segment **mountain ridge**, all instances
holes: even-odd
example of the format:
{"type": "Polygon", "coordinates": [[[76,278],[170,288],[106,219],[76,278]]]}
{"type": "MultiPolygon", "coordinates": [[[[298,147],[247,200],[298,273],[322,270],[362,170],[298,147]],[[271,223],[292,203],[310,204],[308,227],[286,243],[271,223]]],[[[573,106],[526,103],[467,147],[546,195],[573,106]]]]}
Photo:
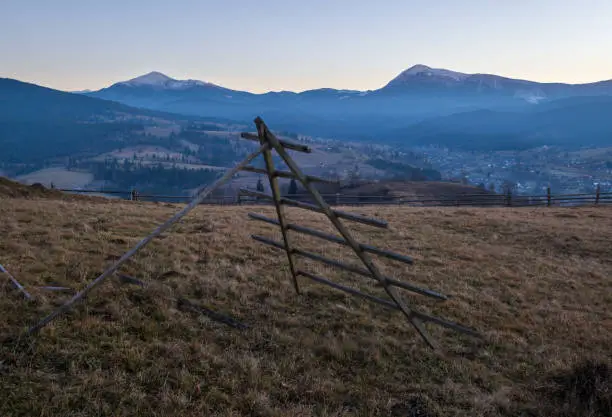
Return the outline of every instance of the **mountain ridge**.
{"type": "Polygon", "coordinates": [[[443,78],[456,81],[463,81],[467,79],[478,80],[489,80],[494,79],[535,85],[576,87],[612,84],[612,78],[598,81],[578,83],[562,82],[563,81],[543,82],[483,72],[469,73],[442,68],[436,68],[421,64],[415,64],[400,73],[378,89],[364,89],[366,90],[326,87],[313,88],[301,91],[286,90],[273,90],[257,93],[245,90],[238,90],[205,81],[193,79],[180,80],[167,75],[159,71],[154,70],[142,75],[126,80],[116,82],[97,90],[86,89],[81,91],[76,91],[72,93],[94,92],[101,91],[117,85],[141,85],[162,86],[166,83],[176,83],[186,86],[212,86],[232,91],[238,91],[257,96],[273,94],[284,94],[289,93],[298,95],[315,91],[329,91],[344,92],[367,93],[384,89],[414,78],[421,80],[425,78],[443,78]]]}
{"type": "Polygon", "coordinates": [[[380,89],[363,91],[323,88],[298,92],[280,92],[254,93],[226,88],[222,86],[189,80],[177,80],[155,71],[131,80],[120,82],[85,95],[123,103],[130,106],[193,116],[204,116],[249,122],[256,116],[260,116],[280,129],[296,131],[313,136],[331,136],[342,139],[373,140],[381,131],[456,113],[487,109],[498,111],[530,111],[532,107],[560,99],[577,96],[612,96],[612,80],[583,84],[541,83],[486,74],[467,74],[445,69],[438,69],[420,64],[405,70],[380,89]]]}

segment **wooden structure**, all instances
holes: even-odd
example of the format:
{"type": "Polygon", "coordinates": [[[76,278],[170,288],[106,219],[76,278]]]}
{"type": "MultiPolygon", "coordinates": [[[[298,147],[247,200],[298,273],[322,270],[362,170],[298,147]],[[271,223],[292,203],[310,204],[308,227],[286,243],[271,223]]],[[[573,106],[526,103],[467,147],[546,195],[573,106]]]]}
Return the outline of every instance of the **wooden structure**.
{"type": "Polygon", "coordinates": [[[254,213],[249,213],[249,218],[280,226],[283,242],[279,242],[257,235],[251,237],[258,242],[285,250],[294,287],[298,294],[300,290],[297,277],[304,277],[345,292],[400,311],[430,347],[435,348],[435,343],[424,327],[424,323],[431,322],[469,335],[478,336],[473,330],[437,317],[419,312],[407,304],[395,288],[400,288],[439,300],[445,300],[449,298],[444,295],[384,276],[371,258],[370,254],[387,257],[401,262],[412,264],[412,258],[358,242],[341,221],[341,219],[353,221],[380,228],[387,228],[387,223],[383,221],[332,209],[313,185],[314,182],[329,182],[329,180],[305,175],[288,153],[287,149],[305,152],[311,151],[302,145],[283,142],[272,133],[261,118],[256,118],[257,135],[243,132],[243,138],[259,141],[262,147],[266,147],[263,153],[267,169],[263,170],[248,166],[242,169],[252,172],[265,173],[269,179],[271,194],[247,190],[240,190],[245,194],[273,201],[276,209],[277,219],[273,219],[254,213]],[[295,256],[304,257],[375,280],[383,287],[390,299],[383,299],[334,282],[328,279],[296,268],[295,256]],[[290,231],[306,234],[331,242],[350,247],[362,263],[365,268],[354,267],[320,255],[295,248],[291,240],[290,231]],[[333,235],[287,222],[283,209],[285,204],[324,214],[341,236],[333,235]],[[310,195],[316,204],[306,203],[281,196],[277,177],[292,178],[300,182],[310,195]],[[276,170],[272,161],[272,149],[278,154],[289,168],[290,172],[276,170]]]}
{"type": "MultiPolygon", "coordinates": [[[[300,292],[298,277],[304,277],[309,279],[396,310],[400,311],[430,346],[435,347],[434,342],[425,329],[424,323],[431,322],[467,334],[477,336],[475,331],[440,318],[419,312],[406,303],[396,289],[399,288],[440,300],[447,300],[446,296],[430,290],[384,276],[370,257],[370,253],[410,264],[413,260],[408,257],[358,242],[340,220],[354,221],[374,227],[387,228],[387,222],[333,209],[328,205],[312,183],[331,181],[311,176],[305,175],[288,153],[288,150],[310,153],[310,148],[304,145],[278,139],[268,128],[262,119],[258,117],[255,121],[258,133],[241,133],[242,138],[259,142],[260,147],[211,185],[200,189],[190,203],[171,218],[159,226],[117,260],[100,275],[61,306],[29,329],[28,334],[36,333],[58,316],[68,311],[91,291],[109,277],[119,272],[121,265],[200,204],[211,192],[230,180],[240,170],[265,174],[268,178],[271,194],[247,190],[241,192],[272,201],[276,209],[277,219],[272,219],[253,213],[249,214],[250,218],[280,226],[283,242],[277,242],[261,236],[252,236],[256,241],[285,250],[291,274],[292,283],[296,292],[300,292]],[[297,268],[296,257],[303,257],[318,261],[375,280],[384,288],[390,299],[386,300],[333,282],[325,278],[297,268]],[[364,268],[353,267],[320,255],[295,248],[291,240],[290,232],[302,233],[351,248],[362,263],[364,268]],[[324,214],[339,232],[340,236],[333,235],[287,222],[284,212],[285,205],[292,206],[324,214]],[[278,177],[296,179],[310,193],[315,204],[290,199],[281,196],[278,177]],[[273,150],[285,163],[290,171],[276,171],[273,160],[273,150]],[[266,169],[257,168],[248,164],[262,153],[266,169]]],[[[144,283],[136,279],[119,275],[120,281],[144,286],[144,283]]],[[[197,308],[183,299],[179,299],[182,305],[192,309],[197,308]]]]}

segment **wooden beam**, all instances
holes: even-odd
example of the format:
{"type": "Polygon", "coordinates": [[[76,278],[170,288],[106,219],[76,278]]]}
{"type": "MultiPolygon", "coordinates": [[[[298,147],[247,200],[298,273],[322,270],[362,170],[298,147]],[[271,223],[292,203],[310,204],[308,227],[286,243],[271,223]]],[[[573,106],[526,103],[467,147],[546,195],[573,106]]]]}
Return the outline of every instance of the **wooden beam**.
{"type": "MultiPolygon", "coordinates": [[[[307,177],[310,182],[315,182],[333,184],[338,184],[339,182],[338,180],[334,180],[317,177],[308,175],[307,177]]],[[[292,179],[296,179],[295,175],[288,171],[282,171],[276,170],[272,172],[272,176],[276,177],[292,179]]],[[[251,172],[260,174],[269,175],[269,171],[266,169],[259,168],[251,166],[245,166],[242,170],[247,172],[251,172]]]]}
{"type": "MultiPolygon", "coordinates": [[[[395,303],[354,289],[350,287],[335,283],[328,279],[301,270],[298,271],[298,275],[306,277],[312,280],[334,288],[360,297],[394,310],[400,311],[400,308],[395,303]]],[[[450,321],[445,320],[438,317],[414,311],[415,315],[425,322],[429,322],[437,324],[474,337],[482,337],[479,333],[474,330],[450,321]]]]}
{"type": "Polygon", "coordinates": [[[363,298],[391,309],[400,310],[395,303],[357,290],[353,288],[336,283],[330,280],[305,271],[299,270],[298,275],[308,278],[312,280],[353,295],[363,298]]]}
{"type": "MultiPolygon", "coordinates": [[[[279,140],[280,144],[285,148],[290,149],[296,151],[307,153],[311,153],[313,151],[308,146],[293,142],[285,140],[279,140]]],[[[255,141],[260,141],[258,134],[248,133],[249,132],[244,132],[240,134],[242,138],[255,141]]]]}
{"type": "Polygon", "coordinates": [[[71,292],[75,291],[73,289],[68,287],[50,286],[38,286],[40,287],[35,287],[38,289],[52,291],[60,291],[71,292]]]}
{"type": "MultiPolygon", "coordinates": [[[[347,242],[343,238],[316,230],[295,224],[289,223],[287,226],[288,230],[292,230],[297,232],[315,237],[345,246],[349,246],[347,242]]],[[[385,250],[367,244],[359,243],[359,245],[364,251],[389,258],[390,259],[399,261],[404,263],[411,264],[414,262],[410,257],[385,250]]],[[[274,219],[268,218],[262,215],[254,213],[248,213],[248,216],[253,219],[275,225],[279,225],[278,221],[274,219]]]]}
{"type": "Polygon", "coordinates": [[[21,292],[26,299],[30,300],[33,298],[32,297],[20,283],[6,270],[4,266],[0,264],[0,272],[1,272],[7,275],[12,284],[21,292]]]}
{"type": "Polygon", "coordinates": [[[269,143],[273,146],[289,168],[298,178],[301,183],[310,193],[316,202],[324,213],[348,243],[370,272],[380,283],[391,298],[395,301],[409,321],[414,327],[424,340],[431,348],[435,349],[435,344],[424,327],[422,321],[415,317],[404,301],[398,295],[393,287],[389,286],[388,282],[368,256],[359,246],[345,226],[340,221],[338,217],[321,196],[319,192],[308,182],[298,165],[293,160],[276,138],[269,130],[261,118],[257,117],[255,121],[258,131],[263,130],[269,143]]]}
{"type": "MultiPolygon", "coordinates": [[[[338,261],[310,252],[299,249],[292,249],[294,254],[332,266],[375,280],[377,280],[368,270],[338,261]]],[[[409,291],[440,300],[447,300],[449,297],[431,290],[424,289],[389,277],[384,277],[389,285],[392,286],[402,288],[409,291]]],[[[286,250],[282,243],[257,235],[250,236],[255,240],[268,245],[275,247],[279,249],[286,250]]]]}
{"type": "Polygon", "coordinates": [[[203,199],[213,191],[232,179],[235,174],[243,167],[247,165],[264,151],[268,149],[268,144],[261,146],[258,150],[250,154],[241,162],[232,169],[227,171],[222,177],[209,186],[202,187],[196,193],[192,201],[185,207],[168,220],[159,226],[116,261],[99,276],[80,291],[64,304],[34,325],[28,330],[28,334],[36,333],[55,318],[71,309],[73,305],[81,300],[91,291],[100,284],[108,277],[114,274],[120,267],[124,263],[154,239],[172,226],[200,204],[203,199]]]}
{"type": "MultiPolygon", "coordinates": [[[[275,172],[275,169],[272,154],[269,148],[263,151],[263,155],[266,166],[266,170],[268,174],[269,183],[282,235],[284,243],[295,290],[298,295],[300,293],[297,278],[296,269],[294,263],[291,243],[287,232],[286,221],[284,215],[284,209],[281,203],[281,196],[279,184],[277,178],[269,174],[275,172]]],[[[270,146],[266,136],[265,131],[258,126],[258,131],[260,142],[262,146],[266,145],[270,146]]]]}
{"type": "MultiPolygon", "coordinates": [[[[338,210],[332,210],[337,217],[363,224],[381,228],[387,228],[389,224],[385,221],[371,218],[338,210]]],[[[280,199],[282,204],[288,205],[316,212],[325,214],[322,209],[312,204],[302,202],[284,197],[280,199]]],[[[270,194],[244,189],[240,189],[239,192],[243,194],[266,199],[273,200],[273,198],[270,194]]]]}

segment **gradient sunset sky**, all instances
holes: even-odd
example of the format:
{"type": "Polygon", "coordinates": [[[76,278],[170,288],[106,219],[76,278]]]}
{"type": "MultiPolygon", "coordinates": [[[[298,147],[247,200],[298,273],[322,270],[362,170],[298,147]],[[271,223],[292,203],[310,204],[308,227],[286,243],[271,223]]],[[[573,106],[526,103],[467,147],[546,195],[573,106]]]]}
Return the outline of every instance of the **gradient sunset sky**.
{"type": "Polygon", "coordinates": [[[235,89],[257,92],[285,90],[299,91],[324,87],[366,90],[379,88],[409,66],[419,64],[471,73],[489,73],[538,81],[554,81],[576,83],[612,79],[612,0],[402,0],[299,0],[173,0],[0,0],[0,75],[63,90],[96,89],[155,70],[180,79],[201,79],[235,89]]]}

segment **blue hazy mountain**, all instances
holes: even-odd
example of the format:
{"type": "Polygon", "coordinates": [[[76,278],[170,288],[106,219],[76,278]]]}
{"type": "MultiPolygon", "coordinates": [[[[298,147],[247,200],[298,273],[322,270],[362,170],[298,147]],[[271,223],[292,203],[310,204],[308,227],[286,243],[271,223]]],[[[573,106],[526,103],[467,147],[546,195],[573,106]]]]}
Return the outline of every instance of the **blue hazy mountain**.
{"type": "MultiPolygon", "coordinates": [[[[417,65],[400,74],[380,89],[364,91],[340,90],[325,88],[300,92],[271,92],[260,94],[234,90],[206,82],[194,80],[176,80],[158,72],[153,72],[127,81],[119,82],[101,90],[87,93],[88,96],[111,100],[132,106],[176,113],[224,118],[249,122],[258,114],[280,129],[296,130],[308,134],[357,139],[371,139],[392,133],[397,134],[401,129],[412,132],[422,132],[422,127],[409,130],[404,128],[432,119],[457,114],[470,114],[493,118],[500,121],[497,131],[504,129],[516,114],[525,113],[543,115],[547,105],[564,106],[562,99],[584,97],[587,103],[593,102],[589,97],[612,96],[612,80],[585,84],[542,83],[487,74],[469,74],[417,65]]],[[[471,116],[444,119],[452,135],[452,121],[465,119],[471,116]]],[[[483,125],[495,124],[493,119],[483,125]]]]}
{"type": "Polygon", "coordinates": [[[171,120],[180,120],[186,117],[130,107],[120,103],[60,91],[11,79],[0,78],[0,162],[11,163],[23,163],[36,162],[52,158],[67,156],[77,153],[100,153],[116,148],[135,132],[142,132],[146,119],[156,118],[171,120]]]}
{"type": "Polygon", "coordinates": [[[590,146],[612,146],[612,96],[581,96],[555,100],[518,111],[502,111],[485,109],[436,117],[414,124],[408,124],[402,128],[389,129],[381,135],[389,142],[416,145],[434,144],[470,150],[511,150],[526,149],[546,145],[571,147],[590,146]]]}

